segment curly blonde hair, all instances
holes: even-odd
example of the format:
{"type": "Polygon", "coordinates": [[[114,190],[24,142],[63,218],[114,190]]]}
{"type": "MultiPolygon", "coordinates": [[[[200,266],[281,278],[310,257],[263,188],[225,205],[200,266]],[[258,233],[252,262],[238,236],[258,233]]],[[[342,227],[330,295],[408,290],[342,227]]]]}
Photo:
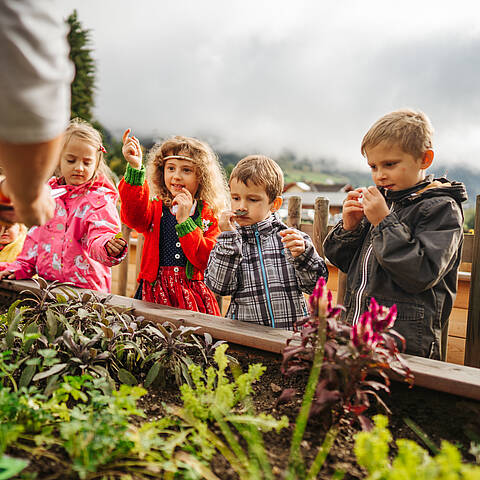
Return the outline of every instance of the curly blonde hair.
{"type": "Polygon", "coordinates": [[[208,144],[195,138],[180,136],[174,136],[159,144],[155,144],[147,155],[147,174],[148,182],[154,194],[158,195],[166,205],[170,206],[173,199],[165,184],[164,174],[165,156],[179,155],[187,157],[191,160],[199,180],[199,186],[194,199],[205,201],[216,215],[227,206],[227,185],[225,175],[216,155],[208,144]]]}
{"type": "Polygon", "coordinates": [[[100,173],[102,174],[104,178],[110,180],[113,185],[115,185],[114,177],[104,158],[104,148],[102,142],[102,137],[99,131],[94,128],[90,123],[79,118],[73,118],[70,122],[65,132],[62,146],[59,157],[59,163],[55,172],[55,176],[61,176],[60,167],[60,161],[67,145],[71,138],[75,136],[96,148],[97,158],[96,168],[92,180],[100,173]]]}

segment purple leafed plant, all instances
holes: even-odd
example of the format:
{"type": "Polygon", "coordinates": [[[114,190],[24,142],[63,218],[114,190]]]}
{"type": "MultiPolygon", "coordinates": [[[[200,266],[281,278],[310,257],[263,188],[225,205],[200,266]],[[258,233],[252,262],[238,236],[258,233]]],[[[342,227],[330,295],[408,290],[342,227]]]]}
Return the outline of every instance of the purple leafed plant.
{"type": "MultiPolygon", "coordinates": [[[[353,326],[340,322],[339,317],[343,307],[332,305],[332,294],[326,287],[325,280],[320,278],[310,298],[310,317],[296,323],[295,336],[288,341],[283,354],[282,373],[288,375],[311,368],[316,362],[319,373],[309,413],[315,415],[327,408],[339,415],[356,416],[364,429],[369,429],[372,425],[369,419],[362,414],[370,405],[370,398],[374,398],[389,412],[388,408],[377,393],[380,389],[389,393],[390,380],[387,374],[388,370],[394,371],[409,383],[413,383],[413,376],[408,366],[400,355],[399,344],[404,350],[405,342],[402,336],[392,329],[396,318],[397,311],[395,305],[389,308],[380,305],[372,298],[368,309],[353,326]],[[319,349],[323,351],[320,366],[318,358],[319,349]]],[[[287,401],[296,393],[294,389],[286,389],[278,401],[287,401]]]]}

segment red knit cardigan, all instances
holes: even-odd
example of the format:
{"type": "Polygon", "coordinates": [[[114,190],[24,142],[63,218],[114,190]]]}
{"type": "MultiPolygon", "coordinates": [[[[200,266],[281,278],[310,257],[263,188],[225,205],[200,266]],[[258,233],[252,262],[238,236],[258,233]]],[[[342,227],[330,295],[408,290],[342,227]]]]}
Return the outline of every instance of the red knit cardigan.
{"type": "MultiPolygon", "coordinates": [[[[143,234],[145,238],[141,261],[141,267],[137,282],[141,279],[151,282],[156,281],[159,267],[160,229],[163,202],[157,198],[151,199],[147,181],[140,185],[131,185],[122,178],[119,185],[119,191],[121,199],[121,220],[128,226],[143,234]]],[[[180,225],[185,227],[179,237],[182,249],[187,259],[193,266],[192,280],[203,280],[209,256],[216,242],[216,238],[220,232],[217,219],[208,205],[203,202],[201,213],[203,229],[193,223],[191,217],[180,225]]]]}

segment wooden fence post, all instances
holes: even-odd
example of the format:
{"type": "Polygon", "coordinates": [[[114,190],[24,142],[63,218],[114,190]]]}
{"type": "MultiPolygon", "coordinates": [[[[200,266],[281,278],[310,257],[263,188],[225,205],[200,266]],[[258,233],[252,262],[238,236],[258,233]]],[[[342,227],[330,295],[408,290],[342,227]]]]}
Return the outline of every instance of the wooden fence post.
{"type": "Polygon", "coordinates": [[[474,234],[474,245],[472,261],[470,289],[468,309],[467,328],[465,351],[465,358],[464,365],[474,367],[480,367],[480,194],[476,198],[476,204],[474,234]]]}
{"type": "MultiPolygon", "coordinates": [[[[130,251],[129,251],[125,259],[120,263],[119,274],[118,290],[118,294],[122,296],[126,296],[128,280],[128,270],[130,251]]],[[[126,242],[129,247],[130,239],[131,229],[124,224],[123,223],[121,229],[123,238],[126,242]]]]}
{"type": "Polygon", "coordinates": [[[317,197],[315,201],[314,217],[313,228],[313,236],[312,240],[316,249],[318,254],[324,258],[323,242],[327,234],[328,228],[329,206],[329,199],[322,197],[317,197]]]}
{"type": "Polygon", "coordinates": [[[288,201],[288,213],[287,222],[286,222],[288,226],[296,229],[300,229],[301,217],[302,205],[300,196],[291,196],[288,201]]]}

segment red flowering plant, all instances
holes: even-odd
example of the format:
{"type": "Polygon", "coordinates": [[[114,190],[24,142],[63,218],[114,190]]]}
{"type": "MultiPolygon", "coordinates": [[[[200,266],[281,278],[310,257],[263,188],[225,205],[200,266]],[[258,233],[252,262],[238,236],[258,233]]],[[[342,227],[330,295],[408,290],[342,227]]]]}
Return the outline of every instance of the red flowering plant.
{"type": "MultiPolygon", "coordinates": [[[[387,374],[389,370],[395,372],[409,383],[413,383],[413,376],[405,361],[400,355],[399,345],[404,349],[406,340],[392,328],[398,312],[395,305],[389,308],[380,305],[372,298],[368,309],[353,326],[340,322],[339,317],[343,307],[339,306],[332,306],[332,294],[326,287],[325,280],[320,278],[310,298],[310,316],[297,323],[295,327],[296,334],[288,341],[283,353],[282,373],[289,375],[304,370],[311,370],[317,361],[318,376],[308,415],[315,415],[328,408],[338,416],[353,416],[357,418],[364,429],[370,429],[373,423],[363,414],[370,407],[370,399],[374,398],[388,412],[390,411],[377,392],[382,390],[389,393],[390,380],[387,374]]],[[[294,389],[287,389],[282,394],[279,401],[287,400],[295,394],[294,389]]]]}

